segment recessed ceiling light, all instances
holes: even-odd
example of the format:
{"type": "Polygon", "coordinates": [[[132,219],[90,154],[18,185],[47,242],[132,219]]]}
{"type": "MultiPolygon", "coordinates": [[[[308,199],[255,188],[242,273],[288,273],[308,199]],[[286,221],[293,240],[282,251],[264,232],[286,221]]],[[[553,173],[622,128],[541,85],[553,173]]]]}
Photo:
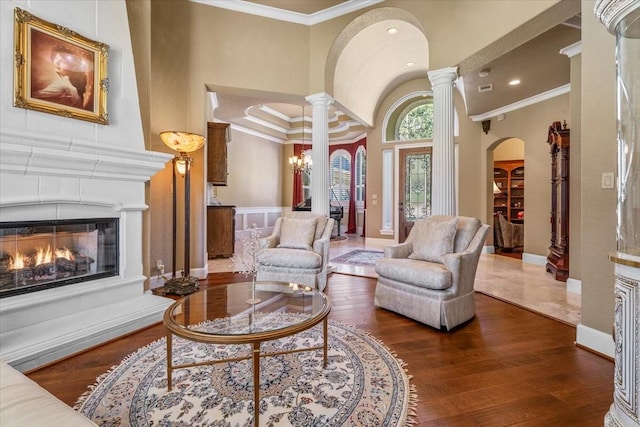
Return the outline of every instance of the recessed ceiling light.
{"type": "Polygon", "coordinates": [[[399,29],[396,27],[390,27],[386,29],[386,32],[389,34],[395,34],[399,32],[399,29]]]}
{"type": "Polygon", "coordinates": [[[514,79],[509,82],[509,85],[514,86],[520,84],[520,80],[518,79],[514,79]]]}
{"type": "Polygon", "coordinates": [[[415,66],[415,63],[413,62],[407,62],[405,65],[406,68],[410,68],[415,66]]]}

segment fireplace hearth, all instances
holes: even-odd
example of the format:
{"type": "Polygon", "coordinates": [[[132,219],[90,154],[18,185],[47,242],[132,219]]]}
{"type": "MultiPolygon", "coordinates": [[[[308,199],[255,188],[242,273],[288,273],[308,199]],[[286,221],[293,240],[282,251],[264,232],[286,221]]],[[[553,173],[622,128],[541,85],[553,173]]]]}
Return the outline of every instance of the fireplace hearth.
{"type": "Polygon", "coordinates": [[[118,275],[118,218],[113,218],[91,219],[13,222],[0,222],[0,298],[28,293],[75,283],[118,275]]]}

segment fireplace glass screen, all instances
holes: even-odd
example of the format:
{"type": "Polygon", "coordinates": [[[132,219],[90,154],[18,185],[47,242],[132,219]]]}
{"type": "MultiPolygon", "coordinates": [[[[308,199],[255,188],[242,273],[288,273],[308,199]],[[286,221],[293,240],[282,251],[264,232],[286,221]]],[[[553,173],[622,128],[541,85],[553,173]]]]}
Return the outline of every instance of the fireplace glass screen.
{"type": "Polygon", "coordinates": [[[0,298],[105,277],[118,275],[118,218],[101,219],[39,221],[0,223],[0,298]]]}

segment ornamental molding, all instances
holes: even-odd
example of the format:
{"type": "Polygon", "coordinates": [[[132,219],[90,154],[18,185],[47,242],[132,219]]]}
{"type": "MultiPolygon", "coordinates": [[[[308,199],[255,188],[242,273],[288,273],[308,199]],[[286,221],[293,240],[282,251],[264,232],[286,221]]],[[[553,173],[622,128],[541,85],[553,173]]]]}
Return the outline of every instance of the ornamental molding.
{"type": "Polygon", "coordinates": [[[615,34],[615,30],[619,22],[625,17],[636,9],[640,8],[640,0],[596,0],[594,8],[594,14],[608,30],[611,34],[615,34]]]}

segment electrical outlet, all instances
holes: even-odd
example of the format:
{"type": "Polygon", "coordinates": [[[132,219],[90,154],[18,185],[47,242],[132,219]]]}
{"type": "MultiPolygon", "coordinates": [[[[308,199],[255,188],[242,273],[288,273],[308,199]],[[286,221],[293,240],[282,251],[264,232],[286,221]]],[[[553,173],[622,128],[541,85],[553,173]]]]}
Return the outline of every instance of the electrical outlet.
{"type": "Polygon", "coordinates": [[[161,275],[164,274],[164,267],[163,260],[159,259],[156,261],[155,267],[156,267],[157,274],[161,275]]]}

